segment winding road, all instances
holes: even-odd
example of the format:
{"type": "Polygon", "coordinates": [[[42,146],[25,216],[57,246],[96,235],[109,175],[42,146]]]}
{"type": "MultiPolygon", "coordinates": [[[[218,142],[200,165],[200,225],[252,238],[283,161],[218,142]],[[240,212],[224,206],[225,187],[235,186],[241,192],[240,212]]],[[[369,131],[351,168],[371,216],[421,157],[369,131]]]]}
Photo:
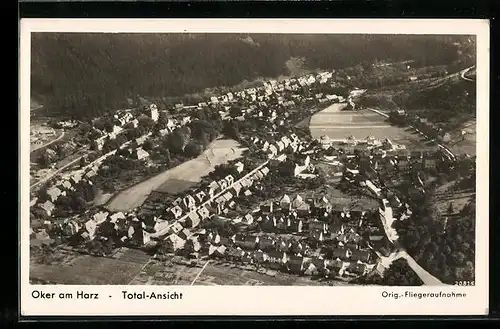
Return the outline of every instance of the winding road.
{"type": "Polygon", "coordinates": [[[460,76],[463,80],[471,82],[475,82],[475,79],[472,79],[465,76],[469,71],[475,68],[475,66],[471,66],[473,67],[470,67],[461,71],[460,74],[460,76]]]}
{"type": "Polygon", "coordinates": [[[380,263],[382,264],[384,268],[388,269],[393,262],[397,260],[402,258],[406,260],[408,264],[412,269],[419,277],[422,281],[424,285],[445,285],[441,281],[432,275],[424,269],[403,249],[400,249],[395,251],[388,256],[383,256],[380,252],[376,251],[375,252],[380,259],[380,263]]]}

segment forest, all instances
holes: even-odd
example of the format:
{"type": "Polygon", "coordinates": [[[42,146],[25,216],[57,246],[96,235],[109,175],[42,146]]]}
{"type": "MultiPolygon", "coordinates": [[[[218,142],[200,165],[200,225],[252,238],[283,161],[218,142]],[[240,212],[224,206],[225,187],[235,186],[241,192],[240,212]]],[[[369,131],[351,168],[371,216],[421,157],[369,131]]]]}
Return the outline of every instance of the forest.
{"type": "Polygon", "coordinates": [[[421,65],[432,65],[449,64],[460,58],[455,41],[466,42],[467,36],[343,35],[273,35],[269,34],[253,35],[227,34],[171,34],[33,33],[31,44],[31,95],[41,102],[48,114],[63,114],[79,119],[96,117],[137,101],[141,97],[150,97],[164,99],[168,96],[181,96],[220,86],[231,86],[265,77],[275,77],[292,74],[297,70],[291,67],[290,60],[294,58],[304,59],[292,61],[311,69],[335,69],[382,61],[416,60],[421,65]]]}
{"type": "Polygon", "coordinates": [[[421,204],[419,208],[411,208],[415,210],[408,220],[397,222],[395,227],[400,235],[402,243],[418,263],[446,284],[453,284],[457,281],[474,281],[475,275],[475,201],[470,202],[456,212],[451,202],[446,215],[440,215],[433,203],[432,197],[428,197],[421,204]]]}

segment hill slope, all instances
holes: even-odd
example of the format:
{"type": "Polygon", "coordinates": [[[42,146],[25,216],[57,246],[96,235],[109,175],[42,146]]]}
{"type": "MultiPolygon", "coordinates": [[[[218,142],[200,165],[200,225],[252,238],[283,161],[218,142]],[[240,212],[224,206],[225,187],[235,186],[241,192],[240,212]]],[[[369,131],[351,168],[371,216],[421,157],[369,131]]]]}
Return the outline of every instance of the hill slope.
{"type": "Polygon", "coordinates": [[[108,109],[117,107],[127,97],[133,98],[138,95],[159,97],[182,95],[221,85],[229,86],[260,77],[272,77],[289,73],[285,63],[292,57],[304,58],[308,68],[340,68],[377,60],[401,60],[414,59],[427,64],[449,64],[458,58],[457,46],[453,42],[467,40],[458,36],[311,35],[298,35],[176,34],[120,34],[34,33],[32,37],[32,93],[44,96],[43,102],[51,111],[62,112],[79,117],[91,117],[99,115],[108,109]]]}

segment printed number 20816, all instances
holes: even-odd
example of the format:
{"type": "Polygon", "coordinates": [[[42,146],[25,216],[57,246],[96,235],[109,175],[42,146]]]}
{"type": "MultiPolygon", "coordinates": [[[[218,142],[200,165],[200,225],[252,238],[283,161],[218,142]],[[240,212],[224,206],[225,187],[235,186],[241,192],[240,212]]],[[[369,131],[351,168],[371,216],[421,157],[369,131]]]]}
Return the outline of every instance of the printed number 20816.
{"type": "Polygon", "coordinates": [[[475,285],[475,281],[455,281],[455,285],[462,286],[473,286],[475,285]]]}

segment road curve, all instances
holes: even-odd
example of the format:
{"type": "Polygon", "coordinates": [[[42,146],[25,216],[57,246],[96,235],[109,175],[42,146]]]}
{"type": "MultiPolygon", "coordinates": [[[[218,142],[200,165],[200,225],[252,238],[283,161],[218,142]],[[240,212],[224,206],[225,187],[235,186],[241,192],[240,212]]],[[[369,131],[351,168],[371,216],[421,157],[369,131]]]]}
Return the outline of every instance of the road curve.
{"type": "Polygon", "coordinates": [[[380,259],[380,263],[387,269],[395,261],[402,258],[406,260],[408,264],[417,275],[422,281],[424,285],[445,285],[445,284],[425,270],[404,250],[399,250],[392,253],[386,257],[379,253],[381,252],[375,251],[375,252],[380,259]]]}
{"type": "Polygon", "coordinates": [[[475,82],[475,80],[473,79],[471,79],[465,76],[471,69],[475,68],[475,66],[472,66],[468,68],[463,70],[460,72],[460,76],[463,80],[471,82],[475,82]]]}

